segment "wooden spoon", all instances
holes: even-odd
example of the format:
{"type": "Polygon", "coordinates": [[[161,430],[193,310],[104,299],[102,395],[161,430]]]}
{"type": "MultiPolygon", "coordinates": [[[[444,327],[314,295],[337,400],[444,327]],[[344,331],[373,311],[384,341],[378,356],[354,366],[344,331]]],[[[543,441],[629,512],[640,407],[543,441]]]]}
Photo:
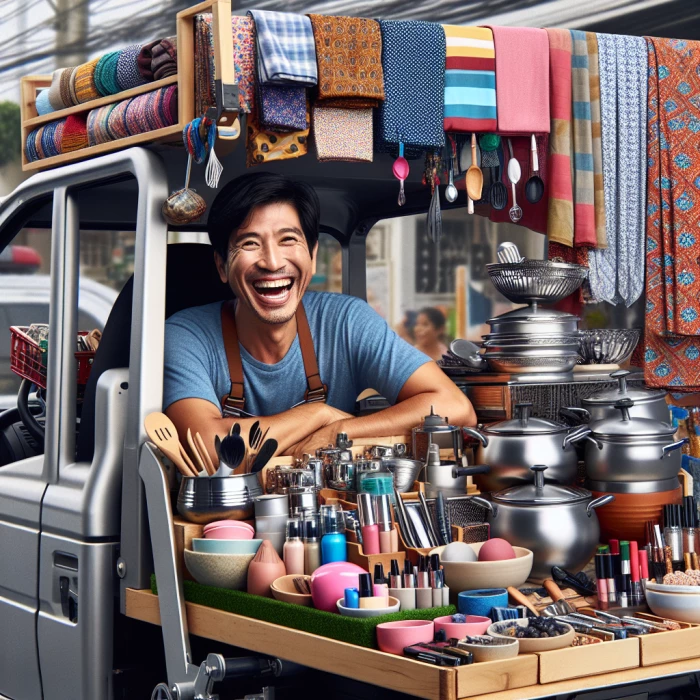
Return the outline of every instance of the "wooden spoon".
{"type": "Polygon", "coordinates": [[[206,471],[206,467],[202,460],[201,456],[192,436],[191,430],[192,429],[188,428],[187,433],[187,441],[190,451],[193,456],[197,466],[200,473],[206,471]]]}
{"type": "Polygon", "coordinates": [[[469,198],[475,201],[481,200],[483,185],[483,174],[477,164],[476,147],[476,135],[472,133],[471,143],[472,159],[472,163],[466,174],[466,187],[469,198]]]}
{"type": "Polygon", "coordinates": [[[198,476],[196,469],[185,453],[179,440],[176,428],[170,419],[164,414],[160,412],[153,412],[144,419],[144,427],[149,438],[161,451],[165,456],[169,458],[182,474],[187,477],[198,476]]]}
{"type": "Polygon", "coordinates": [[[195,440],[198,447],[203,460],[205,469],[208,475],[212,475],[216,472],[216,468],[214,466],[204,442],[199,432],[195,433],[195,440]]]}

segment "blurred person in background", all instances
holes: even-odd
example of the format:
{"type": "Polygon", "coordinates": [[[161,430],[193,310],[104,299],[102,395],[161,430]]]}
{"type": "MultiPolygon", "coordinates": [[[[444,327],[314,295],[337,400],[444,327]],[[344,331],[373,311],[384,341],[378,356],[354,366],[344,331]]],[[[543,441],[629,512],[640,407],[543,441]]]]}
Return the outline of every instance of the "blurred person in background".
{"type": "Polygon", "coordinates": [[[448,349],[444,341],[446,318],[442,311],[434,307],[425,307],[419,311],[413,328],[414,346],[437,362],[448,349]]]}

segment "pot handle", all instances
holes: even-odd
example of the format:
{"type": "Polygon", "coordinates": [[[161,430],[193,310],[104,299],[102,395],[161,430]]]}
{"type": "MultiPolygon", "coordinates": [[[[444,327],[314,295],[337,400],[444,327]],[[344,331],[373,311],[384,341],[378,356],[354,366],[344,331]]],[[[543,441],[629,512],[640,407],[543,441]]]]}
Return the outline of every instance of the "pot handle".
{"type": "Polygon", "coordinates": [[[594,509],[601,507],[610,503],[615,500],[615,496],[612,494],[608,494],[595,499],[588,503],[586,510],[588,516],[590,517],[594,509]]]}
{"type": "Polygon", "coordinates": [[[490,473],[491,467],[487,465],[476,465],[478,466],[457,467],[453,467],[452,472],[452,477],[455,479],[465,476],[473,476],[471,475],[490,473]]]}
{"type": "Polygon", "coordinates": [[[488,440],[486,436],[485,436],[476,429],[474,428],[466,427],[462,429],[463,435],[468,436],[476,440],[481,443],[484,448],[488,446],[488,440]]]}
{"type": "Polygon", "coordinates": [[[672,452],[678,449],[684,445],[689,442],[689,438],[683,438],[675,442],[665,446],[662,449],[662,454],[660,460],[667,456],[672,452]]]}
{"type": "Polygon", "coordinates": [[[592,433],[591,429],[584,426],[580,426],[580,427],[570,432],[564,437],[562,445],[562,449],[566,449],[569,444],[573,444],[585,438],[592,433]]]}
{"type": "Polygon", "coordinates": [[[587,409],[578,407],[562,407],[559,411],[560,416],[576,424],[590,423],[591,415],[587,409]]]}
{"type": "Polygon", "coordinates": [[[490,512],[493,518],[496,518],[498,513],[498,507],[491,502],[479,496],[474,496],[470,498],[472,502],[484,508],[490,512]]]}

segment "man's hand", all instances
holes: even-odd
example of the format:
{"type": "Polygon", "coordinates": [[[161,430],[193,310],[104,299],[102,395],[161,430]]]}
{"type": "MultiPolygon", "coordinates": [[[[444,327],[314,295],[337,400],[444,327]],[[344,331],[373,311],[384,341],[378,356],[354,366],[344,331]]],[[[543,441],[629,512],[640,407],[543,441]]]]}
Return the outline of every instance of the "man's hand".
{"type": "Polygon", "coordinates": [[[301,459],[304,454],[314,455],[317,449],[327,447],[335,444],[337,433],[346,432],[343,426],[352,416],[341,411],[337,411],[338,414],[344,414],[343,418],[331,423],[316,431],[292,447],[289,451],[295,458],[301,459]]]}

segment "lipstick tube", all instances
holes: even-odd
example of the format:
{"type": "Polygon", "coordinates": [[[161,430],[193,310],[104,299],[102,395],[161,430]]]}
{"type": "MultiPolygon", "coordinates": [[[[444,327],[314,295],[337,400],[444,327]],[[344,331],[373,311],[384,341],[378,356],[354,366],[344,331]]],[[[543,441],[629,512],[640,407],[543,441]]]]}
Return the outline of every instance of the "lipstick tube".
{"type": "Polygon", "coordinates": [[[415,588],[415,579],[410,562],[407,558],[404,563],[403,586],[405,588],[415,588]]]}
{"type": "Polygon", "coordinates": [[[629,544],[630,566],[631,588],[631,605],[636,606],[641,604],[643,597],[643,592],[640,580],[640,570],[638,544],[636,541],[630,541],[629,544]]]}
{"type": "Polygon", "coordinates": [[[378,509],[379,540],[381,553],[387,553],[396,552],[398,549],[397,533],[395,531],[391,513],[391,504],[388,494],[383,494],[379,496],[377,503],[378,509]]]}
{"type": "Polygon", "coordinates": [[[367,555],[380,553],[379,527],[376,522],[373,504],[372,495],[367,493],[360,493],[358,496],[358,506],[363,544],[363,553],[367,555]]]}
{"type": "Polygon", "coordinates": [[[614,570],[612,554],[606,554],[602,555],[604,562],[604,571],[607,584],[607,594],[608,604],[613,605],[617,605],[618,599],[614,570]]]}
{"type": "Polygon", "coordinates": [[[395,589],[399,588],[403,588],[403,582],[399,566],[398,559],[391,559],[390,578],[390,588],[395,589]]]}
{"type": "Polygon", "coordinates": [[[430,588],[429,577],[427,563],[427,559],[425,556],[421,555],[419,562],[419,567],[417,577],[417,588],[430,588]]]}
{"type": "Polygon", "coordinates": [[[607,581],[604,574],[602,554],[595,554],[595,570],[597,582],[598,602],[603,606],[607,606],[608,601],[607,586],[607,581]]]}

